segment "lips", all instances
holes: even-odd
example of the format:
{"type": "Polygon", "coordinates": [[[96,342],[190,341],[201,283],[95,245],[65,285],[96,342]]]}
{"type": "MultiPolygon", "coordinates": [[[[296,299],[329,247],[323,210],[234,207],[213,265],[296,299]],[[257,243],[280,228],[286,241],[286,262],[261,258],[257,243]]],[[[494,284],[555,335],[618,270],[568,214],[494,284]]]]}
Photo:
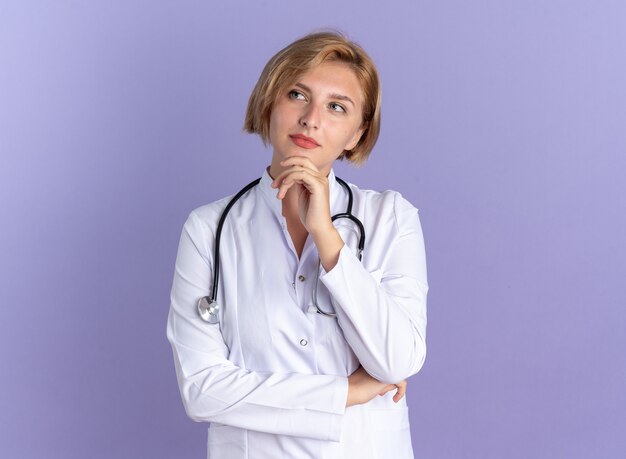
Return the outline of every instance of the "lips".
{"type": "Polygon", "coordinates": [[[307,149],[312,149],[320,146],[315,140],[302,134],[297,134],[289,136],[294,143],[298,146],[307,149]]]}

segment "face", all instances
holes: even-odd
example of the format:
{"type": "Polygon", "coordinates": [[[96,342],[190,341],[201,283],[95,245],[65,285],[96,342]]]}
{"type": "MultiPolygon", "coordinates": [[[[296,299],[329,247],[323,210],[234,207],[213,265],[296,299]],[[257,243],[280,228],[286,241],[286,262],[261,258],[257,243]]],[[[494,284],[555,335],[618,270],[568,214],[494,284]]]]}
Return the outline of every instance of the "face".
{"type": "Polygon", "coordinates": [[[322,173],[328,174],[334,162],[344,151],[354,148],[362,135],[363,92],[355,72],[346,64],[339,62],[325,62],[301,75],[295,82],[279,95],[272,109],[270,120],[270,142],[274,149],[272,166],[276,166],[282,160],[291,156],[304,156],[310,158],[322,173]]]}

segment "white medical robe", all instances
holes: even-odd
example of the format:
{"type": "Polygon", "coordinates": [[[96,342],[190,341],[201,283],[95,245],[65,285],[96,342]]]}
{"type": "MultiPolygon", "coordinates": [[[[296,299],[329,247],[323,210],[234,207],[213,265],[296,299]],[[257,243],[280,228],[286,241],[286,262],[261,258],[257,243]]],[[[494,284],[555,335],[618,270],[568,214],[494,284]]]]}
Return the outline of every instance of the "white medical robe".
{"type": "MultiPolygon", "coordinates": [[[[213,275],[214,240],[218,219],[231,197],[192,210],[183,228],[176,261],[166,335],[172,346],[180,393],[189,418],[210,423],[208,435],[208,457],[212,459],[303,458],[413,458],[406,398],[394,404],[392,391],[365,404],[345,408],[349,375],[360,366],[378,380],[394,384],[418,372],[425,359],[427,277],[423,237],[417,209],[396,192],[361,190],[350,183],[354,196],[353,213],[364,223],[366,240],[362,263],[355,254],[358,240],[357,226],[346,218],[334,223],[345,243],[335,267],[328,272],[318,265],[318,250],[309,235],[299,260],[291,239],[276,190],[270,187],[272,180],[266,169],[260,183],[238,201],[228,215],[221,237],[219,294],[220,324],[202,322],[195,307],[199,299],[210,294],[213,275]],[[317,300],[321,310],[337,312],[334,319],[317,313],[312,301],[312,290],[319,275],[317,300]]],[[[345,212],[349,196],[331,171],[329,178],[330,206],[332,214],[345,212]]]]}

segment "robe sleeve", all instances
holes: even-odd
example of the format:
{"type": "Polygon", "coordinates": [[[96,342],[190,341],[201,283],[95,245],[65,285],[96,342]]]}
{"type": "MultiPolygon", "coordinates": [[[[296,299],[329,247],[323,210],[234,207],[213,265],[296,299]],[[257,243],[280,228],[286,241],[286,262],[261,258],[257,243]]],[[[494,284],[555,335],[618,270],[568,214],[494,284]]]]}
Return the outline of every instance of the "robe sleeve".
{"type": "Polygon", "coordinates": [[[397,383],[418,372],[424,363],[426,352],[426,299],[428,290],[424,242],[418,210],[399,194],[395,192],[393,206],[393,225],[388,229],[395,232],[395,236],[385,243],[385,247],[378,247],[376,252],[385,261],[380,268],[370,273],[346,244],[341,250],[337,264],[327,273],[322,267],[321,280],[330,293],[339,324],[347,341],[363,367],[370,375],[383,382],[397,383]]]}

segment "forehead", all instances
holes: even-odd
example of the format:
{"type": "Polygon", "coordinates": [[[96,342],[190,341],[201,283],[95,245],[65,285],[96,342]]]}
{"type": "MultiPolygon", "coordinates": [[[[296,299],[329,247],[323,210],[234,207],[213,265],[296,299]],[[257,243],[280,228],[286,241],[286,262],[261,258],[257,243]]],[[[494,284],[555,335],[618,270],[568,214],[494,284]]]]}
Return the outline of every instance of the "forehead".
{"type": "Polygon", "coordinates": [[[351,66],[345,63],[336,61],[326,61],[296,76],[295,80],[292,84],[300,83],[305,85],[315,92],[319,92],[322,95],[341,95],[349,97],[357,103],[363,104],[364,98],[364,91],[356,72],[351,66]]]}

